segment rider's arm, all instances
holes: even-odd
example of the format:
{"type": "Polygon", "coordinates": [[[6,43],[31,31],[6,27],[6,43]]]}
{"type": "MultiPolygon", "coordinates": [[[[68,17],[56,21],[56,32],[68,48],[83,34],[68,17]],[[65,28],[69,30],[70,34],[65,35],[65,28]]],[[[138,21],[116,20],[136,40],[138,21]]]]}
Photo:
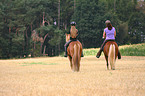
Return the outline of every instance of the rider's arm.
{"type": "Polygon", "coordinates": [[[70,39],[70,34],[65,33],[66,37],[66,41],[67,43],[70,39]]]}
{"type": "Polygon", "coordinates": [[[106,34],[104,30],[103,35],[104,40],[106,38],[106,34]]]}
{"type": "Polygon", "coordinates": [[[114,33],[114,37],[116,37],[116,30],[114,33]]]}
{"type": "Polygon", "coordinates": [[[70,34],[68,34],[69,39],[70,38],[70,34]]]}

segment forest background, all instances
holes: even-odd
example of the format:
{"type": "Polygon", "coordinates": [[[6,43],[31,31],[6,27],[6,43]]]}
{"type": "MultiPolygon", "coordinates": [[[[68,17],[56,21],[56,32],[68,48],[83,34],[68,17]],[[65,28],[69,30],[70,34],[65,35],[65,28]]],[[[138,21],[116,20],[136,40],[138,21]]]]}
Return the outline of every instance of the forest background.
{"type": "Polygon", "coordinates": [[[105,21],[109,19],[114,27],[115,27],[117,32],[116,41],[119,45],[130,44],[145,43],[145,0],[0,0],[0,59],[7,58],[19,58],[31,56],[33,57],[49,55],[47,56],[56,56],[60,54],[60,53],[64,51],[65,37],[65,33],[69,32],[70,26],[70,21],[74,21],[78,24],[76,26],[79,32],[79,36],[78,38],[82,44],[84,48],[93,48],[100,47],[103,41],[102,37],[103,31],[105,27],[105,21]]]}

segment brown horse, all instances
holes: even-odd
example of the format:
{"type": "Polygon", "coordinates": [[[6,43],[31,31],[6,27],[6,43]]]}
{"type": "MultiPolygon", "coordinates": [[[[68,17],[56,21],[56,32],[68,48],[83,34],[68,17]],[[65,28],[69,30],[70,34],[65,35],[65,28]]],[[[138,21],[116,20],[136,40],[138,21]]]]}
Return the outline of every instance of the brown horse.
{"type": "Polygon", "coordinates": [[[118,46],[116,42],[113,41],[109,41],[105,45],[103,50],[107,64],[107,69],[109,69],[109,64],[110,64],[112,70],[115,70],[115,62],[118,55],[118,46]],[[109,64],[108,63],[109,63],[109,64]]]}
{"type": "MultiPolygon", "coordinates": [[[[80,68],[80,63],[82,51],[82,44],[78,41],[72,41],[69,45],[67,49],[67,54],[70,61],[70,65],[72,70],[75,71],[77,71],[78,72],[80,68]]],[[[70,38],[68,34],[66,34],[66,42],[68,42],[69,38],[70,38]]]]}

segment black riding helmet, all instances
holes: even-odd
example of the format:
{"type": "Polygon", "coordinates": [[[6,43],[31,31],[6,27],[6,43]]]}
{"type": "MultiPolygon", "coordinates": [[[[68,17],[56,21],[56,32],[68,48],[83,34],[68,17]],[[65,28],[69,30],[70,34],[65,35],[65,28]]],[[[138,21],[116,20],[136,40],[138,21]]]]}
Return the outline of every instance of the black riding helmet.
{"type": "Polygon", "coordinates": [[[73,21],[72,23],[71,21],[71,26],[75,26],[76,24],[77,23],[73,21]]]}

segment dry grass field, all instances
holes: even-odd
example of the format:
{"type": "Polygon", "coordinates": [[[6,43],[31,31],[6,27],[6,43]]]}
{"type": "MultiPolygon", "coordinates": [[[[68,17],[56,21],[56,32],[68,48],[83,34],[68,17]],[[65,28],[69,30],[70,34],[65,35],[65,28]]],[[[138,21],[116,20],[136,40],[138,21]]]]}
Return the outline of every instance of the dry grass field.
{"type": "Polygon", "coordinates": [[[131,56],[133,57],[127,56],[123,56],[121,60],[117,60],[116,63],[116,70],[107,70],[106,68],[106,64],[105,60],[103,56],[98,59],[93,56],[85,56],[87,57],[83,57],[81,61],[80,72],[73,72],[70,67],[68,58],[60,57],[47,57],[22,59],[18,59],[0,60],[0,96],[145,96],[145,57],[139,57],[131,56]]]}

